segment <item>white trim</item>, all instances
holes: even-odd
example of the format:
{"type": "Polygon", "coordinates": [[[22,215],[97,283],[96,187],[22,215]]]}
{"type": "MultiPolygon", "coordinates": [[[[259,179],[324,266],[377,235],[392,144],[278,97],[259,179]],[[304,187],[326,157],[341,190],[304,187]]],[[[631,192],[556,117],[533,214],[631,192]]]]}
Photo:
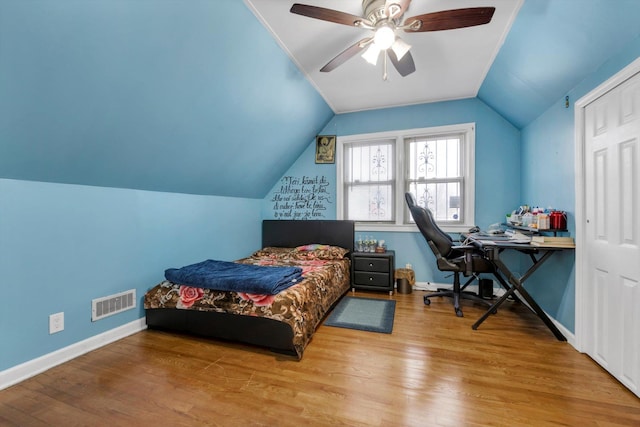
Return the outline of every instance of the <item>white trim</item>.
{"type": "MultiPolygon", "coordinates": [[[[464,205],[464,224],[445,224],[441,226],[446,232],[461,232],[466,231],[475,224],[475,162],[476,126],[475,122],[450,125],[420,128],[341,136],[337,136],[336,149],[336,219],[343,219],[344,197],[344,177],[343,170],[344,144],[361,141],[390,140],[395,140],[395,167],[399,164],[404,165],[405,149],[405,140],[414,137],[423,137],[427,135],[454,133],[464,133],[465,137],[463,150],[465,164],[463,165],[465,184],[464,192],[465,196],[464,205]]],[[[395,223],[386,223],[364,222],[356,223],[356,231],[392,231],[405,232],[418,230],[411,224],[404,224],[404,203],[399,201],[404,201],[405,170],[403,166],[402,175],[396,174],[395,181],[396,202],[395,223]]]]}
{"type": "Polygon", "coordinates": [[[304,75],[306,83],[310,84],[328,105],[334,114],[342,113],[337,110],[331,99],[327,97],[321,88],[293,54],[274,30],[267,20],[257,9],[251,0],[243,0],[243,1],[247,7],[268,31],[273,39],[277,42],[281,49],[286,53],[288,57],[296,66],[300,73],[304,75]]]}
{"type": "MultiPolygon", "coordinates": [[[[393,224],[363,223],[355,223],[355,232],[363,232],[367,231],[374,232],[406,232],[419,233],[419,230],[415,224],[403,224],[399,225],[393,224]]],[[[468,232],[470,227],[467,225],[447,225],[440,225],[440,228],[447,233],[459,233],[468,232]]]]}
{"type": "Polygon", "coordinates": [[[145,316],[134,321],[63,348],[0,372],[0,390],[2,390],[79,356],[143,330],[147,328],[145,316]]]}
{"type": "MultiPolygon", "coordinates": [[[[575,183],[576,205],[574,210],[575,214],[576,242],[585,242],[586,219],[584,215],[586,209],[585,202],[585,155],[584,150],[585,136],[584,132],[585,118],[585,108],[589,104],[630,78],[640,72],[640,57],[581,98],[575,104],[574,112],[575,120],[575,143],[575,183]]],[[[576,245],[575,288],[575,347],[579,351],[584,353],[590,344],[590,338],[585,326],[592,318],[592,314],[584,306],[587,300],[585,293],[584,279],[587,275],[585,245],[576,245]]]]}

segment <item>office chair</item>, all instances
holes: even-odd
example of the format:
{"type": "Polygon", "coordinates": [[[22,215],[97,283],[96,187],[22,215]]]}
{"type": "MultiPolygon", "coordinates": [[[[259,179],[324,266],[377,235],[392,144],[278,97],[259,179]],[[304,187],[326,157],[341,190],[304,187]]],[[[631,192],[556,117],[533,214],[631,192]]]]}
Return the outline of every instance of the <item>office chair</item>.
{"type": "Polygon", "coordinates": [[[463,313],[460,307],[460,299],[468,299],[490,306],[490,302],[481,298],[476,294],[463,290],[476,279],[476,274],[485,273],[491,273],[502,283],[503,279],[498,274],[493,264],[481,256],[473,246],[469,245],[465,246],[455,245],[453,239],[446,233],[439,228],[430,210],[417,205],[412,194],[407,191],[405,198],[410,210],[412,217],[436,258],[438,270],[453,272],[453,288],[449,290],[439,290],[424,296],[424,305],[430,305],[430,298],[438,296],[444,296],[453,298],[454,309],[457,317],[463,317],[463,313]],[[462,287],[460,283],[460,276],[461,272],[465,276],[472,276],[462,287]]]}

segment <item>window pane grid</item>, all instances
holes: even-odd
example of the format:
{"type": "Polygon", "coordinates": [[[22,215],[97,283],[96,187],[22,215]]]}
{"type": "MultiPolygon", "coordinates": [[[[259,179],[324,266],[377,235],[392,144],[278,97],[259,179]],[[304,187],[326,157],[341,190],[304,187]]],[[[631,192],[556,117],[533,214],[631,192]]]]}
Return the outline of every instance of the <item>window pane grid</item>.
{"type": "Polygon", "coordinates": [[[347,212],[347,219],[358,221],[391,221],[394,219],[393,214],[394,189],[395,183],[383,185],[358,185],[346,186],[347,212]]]}
{"type": "MultiPolygon", "coordinates": [[[[462,152],[463,134],[452,134],[427,137],[418,137],[410,138],[405,141],[407,148],[407,171],[406,188],[415,195],[418,204],[431,210],[437,221],[460,223],[464,221],[463,214],[463,203],[462,152]]],[[[412,218],[408,215],[409,222],[413,222],[412,218]]]]}
{"type": "Polygon", "coordinates": [[[373,182],[392,181],[394,174],[394,155],[393,157],[394,144],[390,143],[383,143],[381,144],[353,144],[347,148],[350,167],[347,168],[345,182],[373,182]]]}
{"type": "Polygon", "coordinates": [[[351,220],[385,222],[394,221],[395,203],[395,168],[394,159],[395,143],[391,140],[354,143],[345,146],[345,167],[344,194],[345,218],[351,220]]]}
{"type": "Polygon", "coordinates": [[[462,213],[462,203],[460,198],[462,183],[459,181],[441,182],[411,182],[409,185],[409,191],[415,195],[417,204],[431,210],[436,220],[440,222],[462,222],[464,219],[462,213]]]}
{"type": "Polygon", "coordinates": [[[461,154],[462,144],[462,135],[452,135],[447,137],[425,138],[411,138],[408,140],[409,144],[409,179],[414,179],[453,178],[462,176],[462,158],[461,154]]]}

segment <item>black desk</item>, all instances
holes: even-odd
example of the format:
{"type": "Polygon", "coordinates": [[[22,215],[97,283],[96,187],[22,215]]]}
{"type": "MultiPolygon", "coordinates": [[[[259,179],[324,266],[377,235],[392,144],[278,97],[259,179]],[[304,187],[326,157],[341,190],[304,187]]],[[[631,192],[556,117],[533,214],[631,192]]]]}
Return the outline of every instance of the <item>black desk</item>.
{"type": "Polygon", "coordinates": [[[490,237],[479,237],[472,235],[465,235],[469,242],[478,248],[484,255],[489,260],[494,264],[499,273],[505,278],[509,285],[505,292],[486,312],[480,319],[473,324],[472,329],[477,329],[480,325],[490,314],[495,313],[498,307],[510,296],[516,297],[515,290],[522,297],[536,314],[546,325],[556,337],[559,341],[567,341],[564,336],[531,296],[524,288],[524,282],[546,261],[555,253],[564,250],[574,250],[569,247],[547,246],[539,246],[526,243],[514,243],[507,241],[497,241],[489,240],[490,237]],[[533,263],[522,277],[518,278],[509,269],[502,260],[500,256],[504,250],[516,250],[520,252],[528,254],[533,263]]]}

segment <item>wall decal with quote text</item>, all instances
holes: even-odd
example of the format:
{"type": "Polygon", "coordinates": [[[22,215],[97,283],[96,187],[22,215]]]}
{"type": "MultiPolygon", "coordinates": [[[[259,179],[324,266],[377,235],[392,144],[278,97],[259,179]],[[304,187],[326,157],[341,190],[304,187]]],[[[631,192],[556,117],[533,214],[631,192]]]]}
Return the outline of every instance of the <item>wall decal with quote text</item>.
{"type": "Polygon", "coordinates": [[[302,177],[296,176],[285,176],[281,178],[279,189],[273,193],[272,197],[274,218],[279,219],[307,220],[308,219],[324,219],[328,204],[332,203],[330,197],[329,190],[329,183],[326,177],[318,175],[312,176],[303,175],[302,177]]]}

